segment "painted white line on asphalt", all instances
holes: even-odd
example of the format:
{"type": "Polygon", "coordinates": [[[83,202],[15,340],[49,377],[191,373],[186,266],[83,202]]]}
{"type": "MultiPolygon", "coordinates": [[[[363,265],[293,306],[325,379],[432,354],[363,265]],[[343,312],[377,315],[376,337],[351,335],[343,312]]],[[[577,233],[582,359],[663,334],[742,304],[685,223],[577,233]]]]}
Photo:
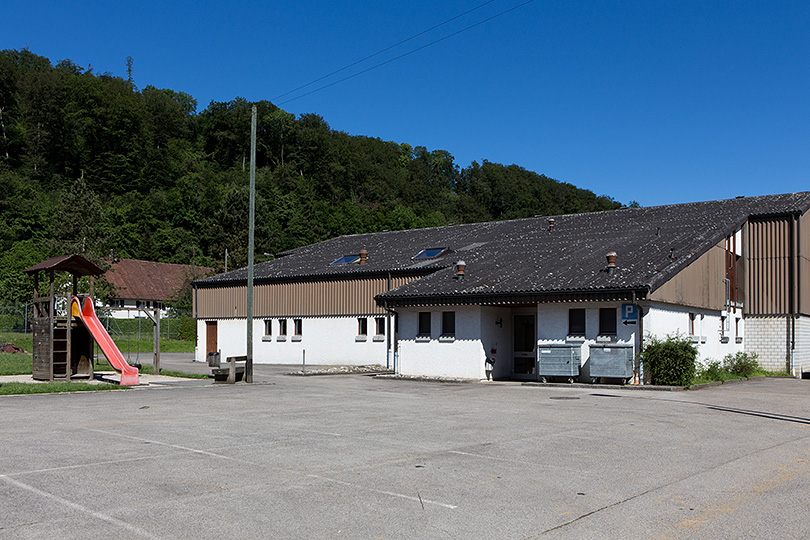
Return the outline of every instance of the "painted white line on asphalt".
{"type": "Polygon", "coordinates": [[[44,491],[4,475],[0,475],[0,480],[44,498],[54,501],[79,512],[89,515],[130,532],[144,538],[157,539],[161,538],[154,535],[143,529],[100,512],[95,511],[73,502],[50,493],[44,491]]]}
{"type": "Polygon", "coordinates": [[[311,474],[306,474],[307,477],[313,478],[350,487],[357,489],[373,492],[426,504],[428,504],[450,509],[457,509],[457,505],[452,505],[430,500],[425,498],[415,497],[403,494],[370,488],[364,486],[343,481],[324,477],[319,475],[311,474]]]}
{"type": "Polygon", "coordinates": [[[140,457],[112,460],[99,461],[73,465],[69,465],[57,467],[46,468],[35,470],[26,470],[7,474],[6,476],[11,477],[50,472],[91,467],[95,467],[103,465],[112,465],[130,462],[146,460],[153,460],[156,456],[143,456],[140,457]]]}
{"type": "Polygon", "coordinates": [[[112,432],[102,430],[87,428],[83,428],[85,430],[134,440],[146,443],[159,445],[194,453],[230,460],[237,459],[232,457],[192,448],[148,439],[112,432]]]}

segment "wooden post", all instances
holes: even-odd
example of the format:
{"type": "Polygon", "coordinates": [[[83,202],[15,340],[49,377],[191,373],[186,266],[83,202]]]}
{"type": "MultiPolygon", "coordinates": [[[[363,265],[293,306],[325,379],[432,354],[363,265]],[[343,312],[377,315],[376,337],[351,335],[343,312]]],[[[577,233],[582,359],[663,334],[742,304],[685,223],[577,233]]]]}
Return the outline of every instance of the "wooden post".
{"type": "Polygon", "coordinates": [[[49,288],[48,309],[49,325],[49,362],[50,366],[49,371],[49,380],[54,381],[54,328],[55,324],[54,287],[54,276],[53,272],[49,272],[49,277],[50,281],[49,288]]]}
{"type": "Polygon", "coordinates": [[[154,351],[154,374],[159,376],[160,370],[160,310],[157,308],[155,308],[154,315],[154,351]]]}

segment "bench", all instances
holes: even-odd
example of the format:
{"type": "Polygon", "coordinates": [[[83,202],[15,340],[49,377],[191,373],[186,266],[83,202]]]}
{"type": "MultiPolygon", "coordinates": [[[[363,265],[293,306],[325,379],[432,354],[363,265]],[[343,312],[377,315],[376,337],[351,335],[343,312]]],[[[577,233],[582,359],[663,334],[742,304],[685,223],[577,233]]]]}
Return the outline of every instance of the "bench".
{"type": "Polygon", "coordinates": [[[245,364],[247,360],[247,356],[238,356],[234,357],[227,357],[228,367],[222,368],[213,368],[212,373],[214,377],[214,384],[233,384],[238,381],[244,380],[245,364]]]}

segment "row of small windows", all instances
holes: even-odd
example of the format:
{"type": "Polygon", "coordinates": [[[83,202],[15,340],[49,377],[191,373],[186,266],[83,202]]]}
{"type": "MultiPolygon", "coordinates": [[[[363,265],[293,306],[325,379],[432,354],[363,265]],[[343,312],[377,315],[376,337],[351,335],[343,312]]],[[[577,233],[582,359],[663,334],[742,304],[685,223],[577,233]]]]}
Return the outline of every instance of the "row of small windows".
{"type": "MultiPolygon", "coordinates": [[[[288,319],[268,319],[264,321],[264,336],[273,336],[273,331],[274,321],[277,328],[277,336],[287,336],[288,332],[288,319]]],[[[358,336],[366,336],[368,333],[368,318],[364,317],[357,318],[358,326],[358,336]]],[[[376,335],[380,336],[385,335],[385,317],[376,317],[374,320],[376,335]]],[[[303,324],[302,319],[293,319],[293,326],[294,336],[303,336],[303,324]]]]}
{"type": "MultiPolygon", "coordinates": [[[[414,260],[431,259],[440,257],[446,254],[450,251],[448,247],[438,247],[434,248],[428,248],[422,250],[410,259],[414,260]]],[[[330,263],[330,265],[342,265],[351,264],[359,262],[361,257],[359,253],[355,254],[350,254],[342,256],[330,263]]]]}
{"type": "MultiPolygon", "coordinates": [[[[358,329],[357,336],[368,336],[368,318],[364,317],[357,318],[358,324],[358,329]]],[[[381,336],[385,335],[385,317],[377,317],[374,319],[375,323],[375,335],[381,336]]]]}
{"type": "MultiPolygon", "coordinates": [[[[441,313],[441,336],[454,336],[456,332],[455,325],[455,311],[445,311],[441,313]]],[[[418,318],[418,336],[431,336],[432,313],[430,312],[420,312],[418,318]]]]}
{"type": "MultiPolygon", "coordinates": [[[[277,319],[277,329],[278,331],[277,335],[282,336],[286,336],[288,331],[288,319],[277,319]]],[[[302,319],[293,319],[293,325],[294,335],[299,336],[303,335],[303,328],[302,319]]],[[[273,319],[264,320],[265,326],[265,336],[273,336],[273,319]]]]}
{"type": "MultiPolygon", "coordinates": [[[[617,335],[617,312],[616,308],[599,308],[599,335],[617,335]]],[[[569,322],[568,335],[575,336],[584,336],[586,333],[586,309],[582,308],[569,309],[569,322]]]]}
{"type": "MultiPolygon", "coordinates": [[[[163,305],[162,302],[156,301],[135,301],[135,308],[158,309],[163,309],[163,305]]],[[[110,302],[110,307],[120,307],[122,308],[127,307],[127,301],[120,299],[115,299],[110,302]]]]}

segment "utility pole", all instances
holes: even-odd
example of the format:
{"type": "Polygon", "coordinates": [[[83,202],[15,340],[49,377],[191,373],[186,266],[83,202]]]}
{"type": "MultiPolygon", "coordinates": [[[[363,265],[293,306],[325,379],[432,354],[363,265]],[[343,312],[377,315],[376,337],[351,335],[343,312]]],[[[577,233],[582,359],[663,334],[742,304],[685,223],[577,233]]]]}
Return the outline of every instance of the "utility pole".
{"type": "Polygon", "coordinates": [[[246,383],[253,383],[253,288],[254,266],[254,244],[255,222],[255,186],[256,162],[257,108],[255,104],[252,106],[251,125],[250,172],[249,205],[249,234],[248,257],[247,298],[247,352],[244,378],[246,383]]]}

